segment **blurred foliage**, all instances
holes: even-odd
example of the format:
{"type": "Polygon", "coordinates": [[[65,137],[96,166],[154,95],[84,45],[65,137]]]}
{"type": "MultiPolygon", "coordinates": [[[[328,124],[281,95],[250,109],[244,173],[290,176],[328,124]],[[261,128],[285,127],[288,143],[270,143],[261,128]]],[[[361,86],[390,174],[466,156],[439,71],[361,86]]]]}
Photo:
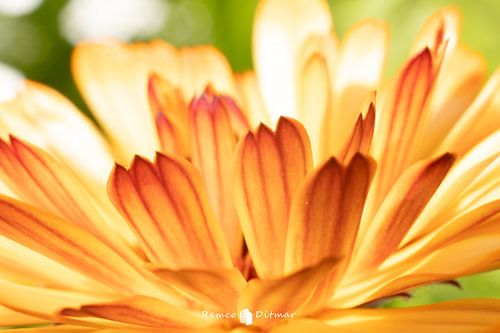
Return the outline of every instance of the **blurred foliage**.
{"type": "MultiPolygon", "coordinates": [[[[415,35],[427,17],[441,8],[452,5],[460,8],[463,15],[462,42],[483,54],[491,72],[500,64],[500,52],[498,38],[500,34],[500,0],[417,0],[413,1],[397,0],[329,0],[336,30],[341,37],[356,22],[367,17],[373,17],[388,21],[391,31],[391,46],[387,73],[393,73],[405,58],[415,35]]],[[[60,24],[60,12],[69,2],[64,0],[46,0],[34,12],[21,16],[11,17],[0,14],[0,61],[22,71],[28,78],[45,83],[57,89],[74,101],[82,110],[86,109],[76,90],[70,74],[70,58],[72,46],[62,37],[60,24]]],[[[133,39],[162,38],[176,45],[188,45],[206,43],[214,44],[225,53],[235,71],[243,71],[251,68],[251,38],[253,17],[258,1],[254,0],[163,0],[169,13],[161,29],[153,35],[131,38],[133,39]]],[[[385,304],[389,306],[405,306],[421,304],[448,299],[470,297],[500,297],[500,271],[460,279],[463,291],[450,286],[436,285],[418,289],[411,300],[393,300],[385,304]]]]}

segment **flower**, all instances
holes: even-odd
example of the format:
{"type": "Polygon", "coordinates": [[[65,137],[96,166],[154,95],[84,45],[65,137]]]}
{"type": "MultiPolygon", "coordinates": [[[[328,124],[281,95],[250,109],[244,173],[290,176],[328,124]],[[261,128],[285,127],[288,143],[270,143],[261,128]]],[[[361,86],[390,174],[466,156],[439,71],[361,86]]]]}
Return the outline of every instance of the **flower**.
{"type": "Polygon", "coordinates": [[[258,8],[254,30],[255,71],[234,76],[222,54],[210,46],[176,49],[161,41],[125,45],[116,41],[88,42],[76,47],[72,65],[77,84],[102,127],[103,134],[68,101],[52,89],[29,81],[15,99],[0,105],[0,190],[0,262],[0,325],[59,323],[63,325],[29,330],[68,331],[143,331],[147,329],[221,330],[251,330],[363,332],[374,331],[439,332],[444,329],[472,333],[499,324],[500,301],[491,299],[456,301],[405,309],[374,309],[375,301],[402,294],[420,284],[451,281],[457,277],[499,267],[500,259],[498,180],[498,133],[499,71],[482,87],[485,68],[479,56],[457,43],[458,15],[454,9],[440,11],[425,24],[408,61],[395,78],[381,84],[388,32],[384,24],[370,19],[355,26],[340,44],[335,39],[325,1],[263,0],[258,8]]]}

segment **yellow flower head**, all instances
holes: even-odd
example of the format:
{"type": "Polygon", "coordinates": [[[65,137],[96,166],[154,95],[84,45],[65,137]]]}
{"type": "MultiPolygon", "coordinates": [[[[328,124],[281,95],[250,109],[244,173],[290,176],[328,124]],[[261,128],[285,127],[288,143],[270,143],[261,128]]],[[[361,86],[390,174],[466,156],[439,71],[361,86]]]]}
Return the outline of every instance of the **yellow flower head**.
{"type": "Polygon", "coordinates": [[[0,105],[0,320],[0,326],[46,324],[50,326],[26,331],[71,332],[221,331],[324,332],[475,332],[500,326],[500,301],[492,299],[457,301],[405,309],[376,309],[380,299],[406,294],[409,289],[424,284],[452,281],[458,277],[500,267],[499,141],[500,71],[483,84],[486,69],[481,57],[458,42],[459,14],[453,9],[444,9],[430,18],[417,37],[409,58],[394,78],[381,80],[387,52],[388,30],[384,23],[369,19],[354,26],[340,42],[335,35],[326,0],[262,0],[257,10],[253,33],[254,71],[235,75],[221,53],[208,45],[177,49],[162,41],[128,44],[111,39],[77,45],[71,66],[77,85],[102,128],[102,133],[61,95],[47,87],[28,80],[15,99],[0,105]]]}

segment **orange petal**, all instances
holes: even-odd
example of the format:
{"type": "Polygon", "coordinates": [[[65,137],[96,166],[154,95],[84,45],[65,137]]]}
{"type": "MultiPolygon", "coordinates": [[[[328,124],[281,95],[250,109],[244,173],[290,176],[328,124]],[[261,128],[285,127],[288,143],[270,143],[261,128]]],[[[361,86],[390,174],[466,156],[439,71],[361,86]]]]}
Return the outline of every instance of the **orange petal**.
{"type": "Polygon", "coordinates": [[[189,136],[188,113],[186,104],[179,88],[173,85],[156,74],[152,74],[149,78],[148,85],[148,95],[152,113],[156,123],[157,130],[162,152],[167,153],[175,153],[182,156],[188,157],[191,155],[190,148],[189,136]]]}
{"type": "Polygon", "coordinates": [[[46,320],[26,315],[22,313],[14,311],[6,307],[0,306],[0,327],[5,326],[12,326],[21,325],[25,326],[30,325],[43,324],[47,322],[46,320]]]}
{"type": "Polygon", "coordinates": [[[231,170],[232,156],[236,146],[238,135],[242,130],[233,127],[233,123],[237,121],[239,126],[248,131],[248,126],[241,111],[229,97],[217,94],[207,89],[200,98],[194,99],[190,105],[190,120],[193,148],[192,162],[201,172],[210,203],[221,226],[232,256],[234,263],[241,257],[243,248],[243,239],[240,226],[231,195],[232,187],[231,170]]]}
{"type": "Polygon", "coordinates": [[[411,150],[415,148],[416,138],[425,119],[424,114],[425,107],[434,79],[433,59],[429,49],[425,49],[410,61],[392,87],[392,91],[386,99],[380,114],[380,127],[374,140],[374,154],[379,164],[379,172],[377,178],[377,200],[375,200],[375,206],[377,205],[404,169],[408,166],[411,150]]]}
{"type": "MultiPolygon", "coordinates": [[[[373,161],[359,154],[354,156],[350,164],[344,167],[332,158],[307,178],[296,193],[291,209],[286,251],[285,272],[295,271],[315,264],[328,257],[342,258],[348,261],[352,252],[365,200],[375,167],[373,161]]],[[[339,274],[343,273],[338,269],[339,274]]]]}
{"type": "Polygon", "coordinates": [[[111,176],[108,184],[110,196],[113,202],[130,225],[141,241],[148,255],[153,261],[166,264],[170,267],[176,269],[189,268],[204,268],[231,267],[231,258],[222,232],[208,203],[208,198],[203,189],[201,177],[191,164],[183,159],[157,154],[155,165],[142,158],[136,157],[129,171],[118,165],[111,176]]]}
{"type": "Polygon", "coordinates": [[[423,135],[425,139],[417,149],[416,158],[430,156],[444,139],[467,109],[479,92],[484,82],[487,72],[487,65],[484,59],[478,54],[458,44],[449,57],[443,60],[443,66],[431,100],[429,114],[430,118],[423,135]]]}
{"type": "Polygon", "coordinates": [[[415,164],[406,171],[392,188],[381,205],[363,237],[358,240],[359,251],[357,252],[359,269],[367,269],[379,264],[395,251],[412,225],[445,177],[454,162],[454,157],[449,154],[445,154],[438,158],[428,161],[423,161],[415,164]]]}
{"type": "Polygon", "coordinates": [[[150,73],[157,73],[173,84],[180,87],[184,94],[184,98],[188,98],[202,91],[208,83],[212,83],[217,89],[229,93],[235,93],[234,83],[229,65],[221,53],[211,47],[203,46],[178,50],[166,43],[158,40],[147,43],[124,44],[112,39],[100,42],[90,42],[79,44],[73,53],[72,70],[76,83],[93,112],[127,161],[136,153],[151,157],[159,144],[155,134],[154,121],[149,110],[147,84],[150,73]],[[124,132],[129,134],[124,137],[124,132]]]}
{"type": "Polygon", "coordinates": [[[346,33],[342,43],[337,72],[335,78],[335,88],[337,96],[337,102],[335,112],[335,116],[332,120],[332,132],[334,137],[330,152],[334,152],[340,149],[349,136],[349,130],[355,123],[362,103],[369,95],[371,91],[377,89],[382,75],[387,56],[389,35],[388,28],[383,22],[372,19],[368,19],[357,24],[346,33]]]}
{"type": "Polygon", "coordinates": [[[473,333],[480,332],[498,325],[498,314],[500,310],[500,302],[496,299],[483,299],[479,300],[469,299],[465,300],[452,301],[410,308],[376,309],[366,309],[332,310],[326,311],[317,316],[316,320],[308,319],[296,320],[275,329],[272,333],[293,332],[316,332],[320,333],[327,332],[351,333],[372,332],[377,333],[396,332],[419,333],[417,332],[440,333],[444,331],[458,333],[473,333]]]}
{"type": "Polygon", "coordinates": [[[11,134],[33,143],[54,155],[60,161],[71,169],[89,185],[95,186],[104,184],[113,164],[113,157],[109,149],[108,144],[96,127],[71,102],[58,92],[42,84],[31,81],[25,81],[22,89],[18,91],[17,96],[12,100],[0,104],[0,136],[5,139],[11,134]]]}
{"type": "Polygon", "coordinates": [[[286,118],[280,118],[275,133],[262,124],[255,133],[249,133],[241,142],[237,150],[235,164],[235,180],[234,195],[236,207],[246,242],[258,275],[262,278],[278,277],[283,274],[286,237],[288,218],[291,201],[301,182],[312,166],[312,160],[309,140],[303,127],[296,121],[286,118]]]}
{"type": "Polygon", "coordinates": [[[296,103],[296,80],[295,76],[296,70],[296,59],[305,40],[311,35],[316,34],[325,36],[329,34],[332,28],[331,18],[327,2],[323,0],[301,0],[297,1],[277,0],[266,0],[260,2],[255,15],[253,30],[253,57],[258,81],[261,88],[265,107],[275,120],[281,115],[297,116],[296,103]]]}
{"type": "Polygon", "coordinates": [[[154,273],[171,285],[188,293],[197,300],[219,311],[226,312],[233,312],[237,310],[237,303],[240,295],[246,284],[245,280],[239,271],[235,269],[208,271],[187,270],[175,271],[156,265],[150,268],[154,273]]]}
{"type": "Polygon", "coordinates": [[[46,212],[12,199],[0,195],[0,234],[24,245],[100,282],[113,290],[122,291],[148,291],[148,286],[138,272],[134,269],[120,256],[92,235],[83,229],[46,212]]]}
{"type": "MultiPolygon", "coordinates": [[[[253,314],[257,311],[265,311],[277,313],[288,313],[294,317],[298,317],[301,311],[314,311],[314,309],[301,308],[311,296],[316,288],[335,267],[339,261],[334,259],[327,259],[313,267],[304,269],[286,277],[279,279],[263,281],[258,279],[251,280],[247,285],[242,294],[239,301],[239,309],[249,309],[253,314]]],[[[277,319],[263,318],[256,318],[255,324],[261,326],[268,325],[277,319]]]]}
{"type": "Polygon", "coordinates": [[[369,153],[375,125],[375,96],[373,93],[366,115],[360,114],[348,139],[345,143],[344,146],[337,155],[339,160],[345,162],[349,162],[356,153],[359,152],[363,154],[367,154],[369,153]]]}
{"type": "MultiPolygon", "coordinates": [[[[34,205],[59,214],[87,231],[131,260],[134,260],[134,256],[122,238],[116,236],[116,227],[124,227],[123,221],[113,212],[110,216],[100,209],[104,206],[99,204],[85,188],[80,180],[66,167],[45,152],[11,136],[10,145],[0,140],[0,172],[4,174],[4,178],[19,197],[34,205]]],[[[129,238],[128,234],[119,229],[123,236],[129,238]]]]}
{"type": "Polygon", "coordinates": [[[152,297],[140,296],[135,296],[128,298],[112,302],[97,304],[87,304],[81,306],[79,312],[89,315],[114,321],[156,328],[171,328],[194,327],[200,327],[209,325],[210,321],[202,319],[200,315],[180,308],[152,297]]]}

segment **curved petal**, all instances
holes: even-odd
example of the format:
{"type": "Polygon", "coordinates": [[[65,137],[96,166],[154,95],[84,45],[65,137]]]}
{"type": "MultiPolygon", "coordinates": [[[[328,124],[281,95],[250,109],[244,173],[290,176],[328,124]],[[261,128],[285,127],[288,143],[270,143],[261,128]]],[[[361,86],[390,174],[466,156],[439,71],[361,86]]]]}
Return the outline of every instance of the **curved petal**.
{"type": "Polygon", "coordinates": [[[250,133],[241,141],[237,149],[234,167],[235,178],[234,195],[235,203],[249,251],[259,277],[263,278],[278,277],[283,274],[286,237],[289,211],[293,196],[305,176],[312,167],[312,160],[309,140],[303,127],[296,121],[286,118],[280,118],[275,133],[262,124],[255,133],[250,133]]]}
{"type": "Polygon", "coordinates": [[[253,30],[253,57],[257,76],[266,108],[275,121],[280,115],[296,116],[297,112],[295,98],[296,94],[295,79],[296,60],[301,47],[306,39],[313,34],[328,35],[333,27],[327,2],[323,0],[266,0],[261,1],[255,15],[253,30]]]}
{"type": "Polygon", "coordinates": [[[151,260],[155,262],[167,264],[170,268],[211,268],[232,267],[230,254],[221,229],[208,202],[199,173],[189,162],[179,158],[158,154],[155,164],[137,156],[129,170],[117,165],[109,180],[108,188],[112,201],[137,235],[151,260]]]}
{"type": "Polygon", "coordinates": [[[219,90],[235,95],[235,88],[230,67],[221,53],[211,47],[203,46],[178,50],[166,43],[158,40],[147,43],[124,44],[114,40],[99,42],[89,42],[78,45],[73,54],[72,69],[77,85],[96,117],[110,136],[114,145],[120,150],[126,162],[136,153],[152,157],[159,144],[155,134],[154,121],[150,112],[147,92],[148,78],[151,73],[156,73],[182,89],[185,98],[190,99],[194,94],[200,93],[209,82],[219,90]],[[129,134],[124,137],[124,132],[129,134]]]}

